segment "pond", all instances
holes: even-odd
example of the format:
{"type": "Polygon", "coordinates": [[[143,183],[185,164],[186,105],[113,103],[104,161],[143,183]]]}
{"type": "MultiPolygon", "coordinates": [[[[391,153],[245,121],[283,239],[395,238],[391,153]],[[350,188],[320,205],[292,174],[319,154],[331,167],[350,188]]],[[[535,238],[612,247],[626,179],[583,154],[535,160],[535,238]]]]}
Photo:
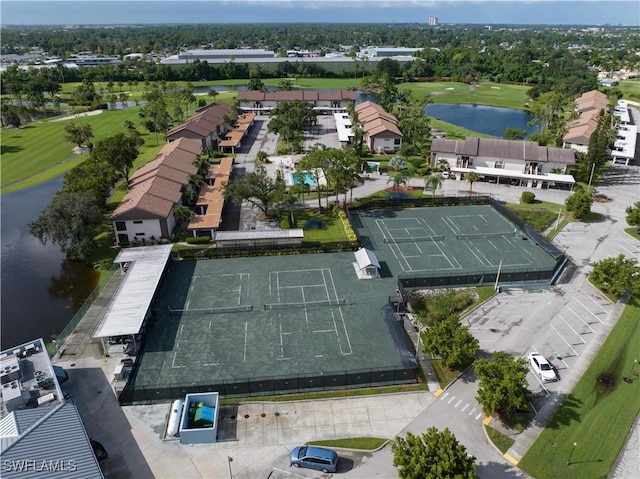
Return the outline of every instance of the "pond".
{"type": "Polygon", "coordinates": [[[513,109],[484,106],[477,106],[466,104],[431,104],[426,107],[427,114],[432,117],[437,118],[449,123],[477,132],[502,138],[506,128],[519,128],[526,131],[528,135],[538,131],[538,126],[529,126],[528,122],[532,119],[532,115],[526,111],[513,109]]]}
{"type": "Polygon", "coordinates": [[[36,218],[62,184],[62,177],[31,188],[2,195],[1,240],[1,345],[3,349],[41,337],[47,342],[64,328],[97,284],[98,273],[87,265],[68,261],[62,253],[52,244],[43,245],[28,232],[28,222],[36,218]]]}

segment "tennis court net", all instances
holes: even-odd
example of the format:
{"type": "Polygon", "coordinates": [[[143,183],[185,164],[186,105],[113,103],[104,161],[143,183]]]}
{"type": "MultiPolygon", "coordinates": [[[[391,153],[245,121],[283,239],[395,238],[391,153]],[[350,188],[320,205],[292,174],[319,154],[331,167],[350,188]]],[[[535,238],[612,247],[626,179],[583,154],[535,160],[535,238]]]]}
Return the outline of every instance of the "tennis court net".
{"type": "Polygon", "coordinates": [[[494,233],[488,233],[466,234],[460,234],[456,235],[456,239],[462,239],[460,240],[469,239],[482,239],[491,238],[510,237],[514,237],[516,233],[514,230],[510,232],[494,233]]]}
{"type": "Polygon", "coordinates": [[[384,237],[384,243],[393,244],[404,243],[419,242],[436,241],[440,241],[444,240],[445,236],[443,235],[435,235],[433,236],[424,236],[412,237],[396,238],[392,238],[384,237]]]}
{"type": "Polygon", "coordinates": [[[302,309],[318,307],[323,307],[338,306],[347,304],[346,299],[342,298],[341,299],[307,302],[285,303],[276,303],[264,304],[264,310],[279,310],[298,309],[302,309]]]}
{"type": "Polygon", "coordinates": [[[219,307],[205,308],[198,308],[178,309],[168,308],[170,316],[185,315],[192,315],[215,314],[233,313],[242,312],[249,312],[253,310],[253,305],[238,305],[236,306],[219,307]]]}

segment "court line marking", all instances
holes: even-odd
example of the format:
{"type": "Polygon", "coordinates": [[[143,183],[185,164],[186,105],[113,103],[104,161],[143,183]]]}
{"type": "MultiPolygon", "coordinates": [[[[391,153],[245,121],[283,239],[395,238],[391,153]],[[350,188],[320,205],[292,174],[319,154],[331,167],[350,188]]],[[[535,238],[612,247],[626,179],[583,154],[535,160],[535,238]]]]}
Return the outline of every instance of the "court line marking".
{"type": "MultiPolygon", "coordinates": [[[[340,348],[343,355],[349,355],[353,353],[353,351],[344,316],[342,309],[339,305],[338,310],[340,314],[340,317],[347,342],[349,350],[346,354],[342,349],[342,345],[340,342],[340,348]]],[[[338,298],[337,289],[330,269],[327,269],[332,283],[334,292],[335,298],[338,298]]]]}
{"type": "Polygon", "coordinates": [[[244,355],[243,359],[245,363],[246,361],[247,352],[248,330],[248,323],[249,322],[245,321],[245,325],[244,344],[244,355]]]}
{"type": "MultiPolygon", "coordinates": [[[[334,328],[333,330],[335,333],[341,352],[343,352],[337,327],[335,315],[332,309],[331,311],[331,315],[334,328]]],[[[331,299],[326,278],[325,275],[325,269],[322,269],[321,273],[324,281],[325,289],[325,293],[329,302],[331,299]]],[[[337,296],[336,298],[333,299],[337,299],[337,296]]]]}

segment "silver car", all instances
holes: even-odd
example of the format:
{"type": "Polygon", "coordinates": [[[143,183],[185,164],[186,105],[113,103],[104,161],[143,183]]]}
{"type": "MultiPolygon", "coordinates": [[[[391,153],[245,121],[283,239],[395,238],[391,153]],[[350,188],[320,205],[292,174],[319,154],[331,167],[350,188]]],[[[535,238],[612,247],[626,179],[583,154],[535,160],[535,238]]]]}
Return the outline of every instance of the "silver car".
{"type": "Polygon", "coordinates": [[[336,472],[338,457],[337,453],[333,450],[312,446],[300,446],[292,449],[290,456],[290,465],[297,467],[301,467],[319,470],[325,473],[332,472],[336,472]]]}

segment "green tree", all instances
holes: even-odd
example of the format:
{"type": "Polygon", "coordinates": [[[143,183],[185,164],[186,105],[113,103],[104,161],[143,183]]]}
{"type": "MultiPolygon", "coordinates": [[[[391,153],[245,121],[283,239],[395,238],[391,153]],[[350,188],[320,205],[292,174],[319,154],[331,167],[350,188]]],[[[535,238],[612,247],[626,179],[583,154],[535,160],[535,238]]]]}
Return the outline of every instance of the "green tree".
{"type": "Polygon", "coordinates": [[[242,177],[237,178],[229,182],[224,188],[224,197],[231,200],[234,203],[239,204],[243,201],[247,201],[254,207],[258,208],[267,217],[271,216],[274,209],[281,203],[285,192],[281,185],[272,178],[268,176],[265,167],[260,165],[256,167],[255,171],[247,173],[242,177]]]}
{"type": "Polygon", "coordinates": [[[83,144],[89,146],[90,140],[93,136],[92,128],[91,125],[87,124],[76,125],[75,123],[70,123],[64,126],[64,130],[66,133],[65,140],[77,145],[80,149],[83,144]]]}
{"type": "Polygon", "coordinates": [[[308,102],[300,100],[284,101],[279,103],[271,112],[271,118],[268,125],[268,131],[282,135],[286,141],[290,141],[296,133],[301,132],[306,128],[316,123],[317,119],[317,114],[313,109],[313,105],[308,102]]]}
{"type": "Polygon", "coordinates": [[[123,133],[119,133],[113,136],[98,141],[92,153],[92,157],[98,161],[103,161],[112,165],[114,169],[122,174],[127,184],[129,181],[129,175],[135,161],[139,154],[139,148],[144,144],[144,140],[138,135],[128,135],[123,133]]]}
{"type": "Polygon", "coordinates": [[[36,219],[28,224],[29,232],[43,244],[50,241],[71,259],[82,260],[90,254],[94,247],[94,238],[97,227],[104,222],[103,212],[98,200],[92,195],[61,191],[53,197],[49,203],[36,219]]]}
{"type": "Polygon", "coordinates": [[[635,204],[626,208],[626,221],[628,225],[636,227],[638,232],[640,233],[640,201],[637,201],[635,204]]]}
{"type": "Polygon", "coordinates": [[[105,161],[99,160],[92,156],[89,159],[69,170],[63,177],[63,190],[67,192],[87,195],[95,198],[102,207],[106,207],[106,202],[115,183],[115,171],[113,165],[105,161]]]}
{"type": "Polygon", "coordinates": [[[440,357],[446,366],[454,366],[459,365],[476,354],[479,348],[479,342],[469,331],[469,327],[461,325],[457,316],[452,315],[445,319],[431,323],[421,335],[425,351],[429,351],[432,355],[440,357]]]}
{"type": "Polygon", "coordinates": [[[175,209],[174,216],[182,226],[188,224],[195,215],[195,213],[188,207],[183,205],[175,209]]]}
{"type": "Polygon", "coordinates": [[[435,198],[436,192],[437,189],[442,187],[443,181],[442,175],[438,174],[433,174],[425,177],[425,186],[431,188],[433,198],[435,198]]]}
{"type": "Polygon", "coordinates": [[[510,128],[506,128],[504,133],[503,138],[507,140],[522,140],[526,137],[527,133],[524,129],[519,128],[509,127],[510,128]]]}
{"type": "Polygon", "coordinates": [[[304,170],[312,173],[316,182],[316,187],[318,198],[319,209],[322,209],[321,199],[322,195],[319,182],[321,172],[325,171],[330,166],[330,158],[332,154],[324,145],[317,145],[313,147],[312,151],[303,157],[296,165],[296,174],[300,183],[302,183],[303,175],[304,170]]]}
{"type": "Polygon", "coordinates": [[[409,178],[407,174],[405,168],[394,173],[387,181],[387,183],[393,183],[393,189],[397,191],[400,189],[400,186],[406,186],[409,178]]]}
{"type": "Polygon", "coordinates": [[[400,478],[405,479],[476,479],[476,460],[474,456],[468,455],[464,446],[459,443],[451,431],[447,428],[440,432],[436,427],[431,427],[420,436],[408,432],[406,438],[396,437],[391,444],[391,449],[393,456],[393,464],[397,467],[400,478]]]}
{"type": "Polygon", "coordinates": [[[480,176],[476,173],[472,171],[473,172],[468,172],[464,174],[465,178],[465,179],[468,183],[469,181],[470,187],[469,191],[471,194],[472,190],[473,183],[478,181],[480,176]]]}
{"type": "Polygon", "coordinates": [[[489,416],[495,413],[506,415],[514,411],[527,409],[527,399],[529,392],[527,388],[527,377],[528,368],[526,360],[522,358],[516,358],[504,352],[493,352],[491,361],[485,358],[477,360],[474,364],[474,369],[479,381],[476,399],[482,408],[484,413],[489,416]]]}
{"type": "Polygon", "coordinates": [[[590,191],[580,190],[575,192],[565,199],[566,210],[573,213],[574,216],[578,219],[585,219],[590,215],[593,198],[590,191]]]}
{"type": "Polygon", "coordinates": [[[606,292],[618,296],[620,296],[628,291],[635,295],[640,295],[640,267],[636,259],[627,259],[621,254],[614,258],[607,258],[594,263],[591,275],[591,279],[597,284],[606,292]]]}
{"type": "Polygon", "coordinates": [[[266,87],[263,81],[259,78],[251,78],[248,83],[247,85],[247,89],[249,90],[262,91],[266,91],[266,87]]]}
{"type": "Polygon", "coordinates": [[[293,81],[288,79],[282,79],[278,84],[278,90],[284,91],[288,91],[293,90],[294,86],[293,81]]]}

